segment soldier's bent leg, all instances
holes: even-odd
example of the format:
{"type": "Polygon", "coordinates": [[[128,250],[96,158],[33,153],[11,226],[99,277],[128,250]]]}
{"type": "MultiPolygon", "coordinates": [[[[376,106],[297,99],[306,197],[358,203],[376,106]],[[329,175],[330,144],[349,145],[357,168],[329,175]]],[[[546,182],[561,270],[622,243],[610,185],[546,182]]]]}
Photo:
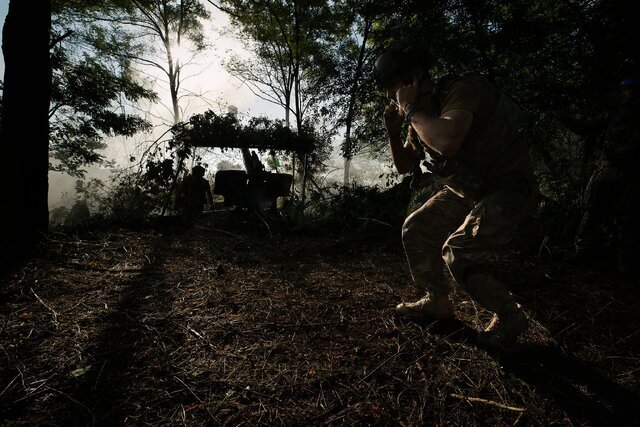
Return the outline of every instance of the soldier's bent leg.
{"type": "Polygon", "coordinates": [[[477,204],[459,228],[448,238],[443,247],[443,257],[455,280],[469,293],[472,298],[485,308],[495,313],[494,317],[485,330],[478,335],[478,342],[484,345],[499,347],[514,343],[519,335],[528,328],[528,318],[507,288],[497,277],[492,268],[491,258],[493,250],[508,241],[517,224],[524,219],[535,205],[536,194],[523,194],[516,191],[503,189],[491,192],[477,204]]]}
{"type": "Polygon", "coordinates": [[[528,215],[535,204],[535,195],[525,195],[509,190],[497,190],[489,194],[478,203],[465,219],[463,224],[448,238],[443,247],[443,257],[454,279],[469,293],[472,298],[485,308],[499,314],[512,308],[515,303],[512,295],[493,271],[491,259],[495,249],[509,241],[517,224],[528,215]]]}
{"type": "Polygon", "coordinates": [[[466,201],[445,188],[434,195],[421,207],[408,216],[404,223],[402,230],[402,240],[412,276],[417,287],[422,291],[428,291],[434,295],[447,295],[450,290],[450,286],[444,274],[444,266],[441,250],[443,244],[451,232],[459,226],[472,208],[466,201]]]}

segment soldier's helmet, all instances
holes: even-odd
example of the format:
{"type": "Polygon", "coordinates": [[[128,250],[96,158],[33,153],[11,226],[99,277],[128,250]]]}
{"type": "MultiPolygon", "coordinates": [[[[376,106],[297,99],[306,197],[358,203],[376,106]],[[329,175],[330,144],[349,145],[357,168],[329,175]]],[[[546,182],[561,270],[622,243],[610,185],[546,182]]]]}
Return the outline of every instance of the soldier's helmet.
{"type": "Polygon", "coordinates": [[[197,165],[192,168],[192,174],[195,176],[200,177],[204,177],[205,171],[204,167],[200,166],[202,165],[197,165]]]}
{"type": "Polygon", "coordinates": [[[378,88],[383,88],[386,83],[395,77],[409,71],[416,65],[427,66],[427,58],[425,52],[420,52],[414,44],[407,42],[400,42],[386,48],[376,59],[372,72],[372,76],[375,83],[378,88]]]}

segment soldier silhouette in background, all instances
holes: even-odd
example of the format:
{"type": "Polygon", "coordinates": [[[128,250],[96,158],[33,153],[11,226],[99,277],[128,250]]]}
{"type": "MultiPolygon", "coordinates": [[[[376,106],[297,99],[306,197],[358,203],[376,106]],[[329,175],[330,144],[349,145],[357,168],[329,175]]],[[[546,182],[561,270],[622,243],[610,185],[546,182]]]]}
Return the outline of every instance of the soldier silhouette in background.
{"type": "Polygon", "coordinates": [[[183,225],[189,227],[193,226],[195,222],[202,213],[204,209],[205,202],[209,202],[211,207],[213,204],[213,198],[211,188],[209,182],[204,178],[205,170],[202,166],[198,165],[192,168],[192,172],[184,178],[179,187],[176,196],[176,206],[181,213],[183,225]]]}
{"type": "Polygon", "coordinates": [[[66,218],[65,225],[75,227],[85,225],[88,221],[90,217],[90,212],[88,204],[85,200],[80,199],[75,202],[66,218]]]}
{"type": "Polygon", "coordinates": [[[584,212],[575,239],[575,254],[568,260],[574,264],[602,265],[604,260],[615,259],[616,268],[620,273],[627,274],[637,272],[636,261],[639,233],[633,223],[633,216],[640,206],[640,169],[637,163],[640,145],[640,74],[627,77],[620,84],[619,103],[611,116],[604,134],[604,147],[595,169],[587,185],[584,200],[584,212]]]}

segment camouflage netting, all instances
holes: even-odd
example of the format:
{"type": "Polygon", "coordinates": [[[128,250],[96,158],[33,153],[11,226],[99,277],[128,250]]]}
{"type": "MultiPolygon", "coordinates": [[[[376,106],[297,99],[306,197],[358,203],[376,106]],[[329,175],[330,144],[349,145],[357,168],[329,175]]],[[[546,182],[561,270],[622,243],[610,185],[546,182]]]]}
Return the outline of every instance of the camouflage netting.
{"type": "Polygon", "coordinates": [[[188,121],[175,126],[173,139],[176,146],[184,145],[189,146],[227,149],[232,148],[255,148],[262,152],[272,150],[302,153],[310,153],[314,148],[314,141],[312,136],[300,135],[285,126],[283,122],[271,120],[266,118],[252,118],[247,125],[242,125],[232,114],[222,115],[217,115],[210,110],[204,113],[193,115],[188,121]]]}

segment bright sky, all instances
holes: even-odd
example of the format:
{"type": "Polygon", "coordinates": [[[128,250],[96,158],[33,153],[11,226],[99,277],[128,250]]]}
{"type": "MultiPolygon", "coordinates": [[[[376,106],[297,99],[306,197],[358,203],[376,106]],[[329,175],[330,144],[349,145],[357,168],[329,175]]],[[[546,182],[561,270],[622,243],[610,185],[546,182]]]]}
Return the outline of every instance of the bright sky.
{"type": "MultiPolygon", "coordinates": [[[[227,105],[235,105],[238,109],[240,117],[253,116],[266,116],[279,119],[285,116],[282,108],[259,99],[237,79],[229,75],[223,67],[221,63],[233,53],[246,57],[250,55],[241,48],[239,43],[230,36],[224,34],[229,25],[229,20],[224,14],[205,2],[211,12],[212,18],[204,23],[206,37],[210,47],[196,57],[194,62],[183,68],[182,94],[184,95],[180,102],[185,118],[209,109],[219,112],[227,112],[227,105]]],[[[141,114],[154,123],[170,122],[172,117],[169,91],[166,77],[151,67],[139,67],[140,74],[151,81],[154,89],[160,97],[160,104],[143,107],[141,114]]],[[[154,140],[164,129],[159,128],[159,133],[150,137],[138,135],[130,140],[117,139],[111,140],[105,154],[121,163],[137,152],[136,147],[146,140],[154,140]]],[[[0,0],[0,23],[4,23],[8,7],[8,0],[0,0]]],[[[0,54],[0,80],[4,75],[4,59],[0,54]]],[[[3,36],[0,31],[0,43],[3,36]]]]}
{"type": "MultiPolygon", "coordinates": [[[[8,8],[8,0],[0,0],[0,23],[4,23],[7,14],[8,8]]],[[[2,81],[4,78],[4,59],[3,55],[0,55],[0,74],[2,77],[2,81]]],[[[2,33],[0,30],[0,43],[1,45],[2,37],[2,33]]]]}
{"type": "MultiPolygon", "coordinates": [[[[184,76],[191,76],[184,79],[183,87],[189,91],[204,94],[207,99],[213,99],[237,106],[240,115],[258,116],[264,115],[274,118],[284,118],[284,113],[282,108],[259,99],[245,86],[237,79],[229,75],[222,66],[222,62],[227,59],[233,54],[238,54],[243,57],[247,57],[251,54],[245,51],[233,37],[223,34],[229,27],[229,20],[226,15],[205,2],[209,8],[212,16],[211,20],[205,23],[205,32],[210,48],[203,54],[198,56],[193,66],[185,67],[184,76]]],[[[192,107],[198,110],[206,106],[198,107],[197,103],[192,107]]],[[[190,115],[191,111],[186,110],[187,115],[190,115]]]]}
{"type": "MultiPolygon", "coordinates": [[[[228,104],[237,106],[240,115],[260,116],[264,115],[274,118],[282,118],[284,114],[282,108],[266,102],[259,99],[239,81],[228,74],[222,66],[222,61],[232,53],[239,53],[243,56],[247,55],[233,38],[222,34],[229,25],[229,19],[221,12],[206,3],[211,11],[212,19],[205,23],[205,33],[210,46],[208,50],[196,58],[197,62],[185,68],[183,72],[183,82],[182,87],[189,93],[200,95],[200,101],[195,96],[187,98],[182,104],[187,117],[195,113],[201,112],[209,108],[216,110],[220,104],[228,104]]],[[[168,99],[168,89],[161,83],[166,79],[147,68],[140,68],[143,75],[149,73],[156,83],[155,89],[163,99],[168,99]]],[[[8,0],[0,0],[0,23],[4,23],[8,7],[8,0]]],[[[160,107],[154,113],[169,117],[166,108],[160,107]]],[[[4,76],[4,59],[0,54],[0,76],[4,76]]],[[[0,43],[3,38],[0,31],[0,43]]],[[[164,102],[167,106],[171,104],[164,102]]]]}

